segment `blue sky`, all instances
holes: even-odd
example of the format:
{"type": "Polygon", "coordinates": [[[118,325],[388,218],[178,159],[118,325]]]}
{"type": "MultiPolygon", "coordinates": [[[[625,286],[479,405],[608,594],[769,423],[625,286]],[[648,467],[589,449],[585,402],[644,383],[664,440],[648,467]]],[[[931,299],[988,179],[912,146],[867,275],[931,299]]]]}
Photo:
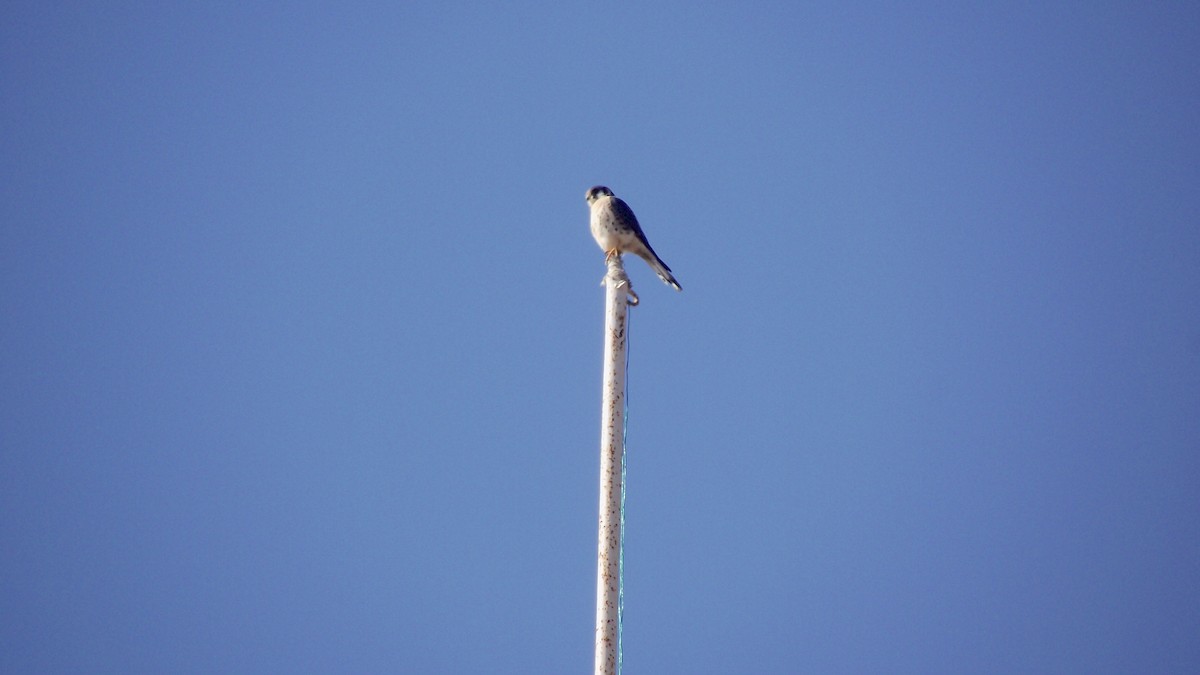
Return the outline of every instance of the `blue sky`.
{"type": "Polygon", "coordinates": [[[677,295],[635,259],[628,266],[642,303],[631,316],[625,673],[1059,673],[1196,672],[1200,659],[1200,12],[1192,3],[566,3],[446,6],[442,3],[7,3],[0,24],[0,670],[7,672],[587,672],[592,658],[604,263],[587,230],[586,188],[605,183],[629,203],[685,290],[677,295]]]}

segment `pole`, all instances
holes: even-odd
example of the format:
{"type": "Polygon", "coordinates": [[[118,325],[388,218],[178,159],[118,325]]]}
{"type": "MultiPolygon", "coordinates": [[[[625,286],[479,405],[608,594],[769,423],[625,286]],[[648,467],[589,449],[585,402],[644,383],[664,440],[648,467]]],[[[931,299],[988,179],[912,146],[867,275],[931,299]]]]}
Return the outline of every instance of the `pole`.
{"type": "Polygon", "coordinates": [[[617,675],[619,671],[619,646],[622,522],[622,467],[624,448],[624,434],[627,313],[628,305],[637,303],[637,296],[632,292],[619,254],[609,258],[606,277],[605,348],[603,367],[603,393],[601,427],[601,457],[594,674],[599,675],[617,675]]]}

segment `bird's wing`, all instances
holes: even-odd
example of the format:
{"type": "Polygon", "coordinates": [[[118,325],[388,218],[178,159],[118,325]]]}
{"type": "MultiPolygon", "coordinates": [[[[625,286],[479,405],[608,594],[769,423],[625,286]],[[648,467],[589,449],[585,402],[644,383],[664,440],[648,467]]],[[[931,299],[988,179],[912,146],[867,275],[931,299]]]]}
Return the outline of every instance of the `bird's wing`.
{"type": "Polygon", "coordinates": [[[614,213],[619,223],[627,225],[630,227],[638,240],[649,249],[651,248],[647,239],[635,215],[632,210],[624,201],[619,198],[614,197],[612,200],[614,213]]]}

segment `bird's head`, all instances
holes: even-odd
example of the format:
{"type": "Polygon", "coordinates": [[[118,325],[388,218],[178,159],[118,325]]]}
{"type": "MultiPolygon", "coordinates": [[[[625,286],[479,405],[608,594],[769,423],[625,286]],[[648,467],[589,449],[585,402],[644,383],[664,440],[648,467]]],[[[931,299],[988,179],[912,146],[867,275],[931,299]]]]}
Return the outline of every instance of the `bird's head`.
{"type": "Polygon", "coordinates": [[[613,192],[606,186],[594,186],[587,191],[586,196],[586,202],[590,205],[602,197],[613,196],[613,192]]]}

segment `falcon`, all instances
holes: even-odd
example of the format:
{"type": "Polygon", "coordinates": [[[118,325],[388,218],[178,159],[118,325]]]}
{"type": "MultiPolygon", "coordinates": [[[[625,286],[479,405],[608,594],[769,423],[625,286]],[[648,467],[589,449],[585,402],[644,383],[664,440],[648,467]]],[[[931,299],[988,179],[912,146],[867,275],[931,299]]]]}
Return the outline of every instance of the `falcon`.
{"type": "Polygon", "coordinates": [[[632,253],[644,259],[663,281],[680,292],[681,287],[672,274],[670,268],[659,258],[650,245],[630,207],[606,186],[596,186],[589,189],[586,194],[586,200],[590,207],[590,228],[595,241],[606,252],[606,261],[625,252],[632,253]]]}

